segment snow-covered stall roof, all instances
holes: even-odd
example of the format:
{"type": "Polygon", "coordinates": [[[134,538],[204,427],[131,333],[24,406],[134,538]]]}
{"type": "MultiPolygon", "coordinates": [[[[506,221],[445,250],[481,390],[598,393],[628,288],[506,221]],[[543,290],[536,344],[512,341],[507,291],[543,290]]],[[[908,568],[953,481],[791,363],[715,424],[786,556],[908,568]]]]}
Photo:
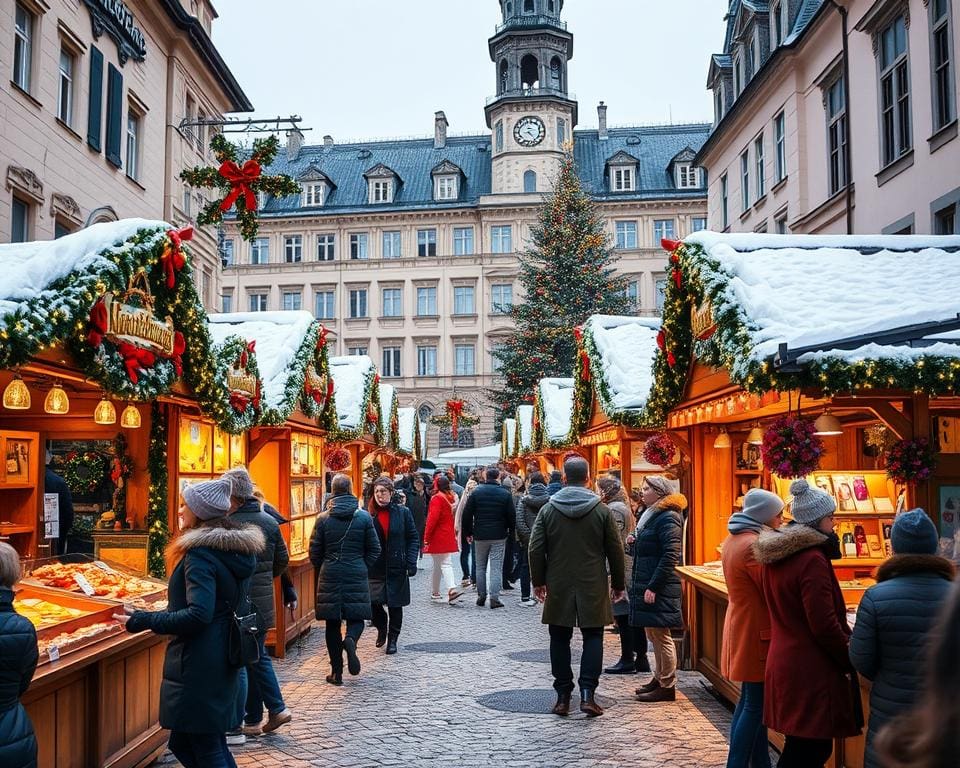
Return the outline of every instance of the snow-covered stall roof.
{"type": "Polygon", "coordinates": [[[377,372],[372,359],[365,355],[352,355],[329,358],[330,373],[334,383],[334,391],[333,395],[337,416],[337,428],[343,432],[361,433],[367,422],[367,406],[376,387],[372,385],[377,372]]]}
{"type": "Polygon", "coordinates": [[[379,407],[380,423],[383,428],[383,444],[389,447],[396,448],[392,427],[391,425],[394,414],[399,405],[398,398],[395,387],[389,384],[385,383],[381,380],[378,385],[379,397],[379,407]]]}
{"type": "Polygon", "coordinates": [[[399,452],[409,455],[418,460],[421,458],[420,426],[415,407],[399,407],[397,411],[399,440],[397,448],[399,452]]]}
{"type": "Polygon", "coordinates": [[[518,437],[517,442],[520,455],[528,453],[533,449],[533,416],[534,410],[532,405],[520,405],[517,409],[517,415],[518,437]]]}
{"type": "Polygon", "coordinates": [[[538,384],[538,394],[537,403],[540,410],[539,428],[535,430],[535,447],[539,449],[546,447],[560,447],[567,443],[570,431],[574,396],[574,378],[542,378],[538,384]]]}
{"type": "Polygon", "coordinates": [[[516,445],[517,421],[513,418],[504,418],[502,424],[501,459],[507,459],[517,454],[516,445]]]}
{"type": "Polygon", "coordinates": [[[584,340],[591,362],[590,371],[594,390],[601,410],[612,420],[620,420],[629,412],[640,413],[645,409],[653,383],[653,363],[658,350],[657,337],[660,330],[660,318],[647,317],[594,315],[589,318],[584,329],[584,340]]]}
{"type": "Polygon", "coordinates": [[[296,408],[304,387],[307,366],[313,363],[320,325],[308,311],[276,311],[268,312],[215,314],[208,316],[208,327],[214,344],[221,345],[232,335],[255,342],[255,351],[260,374],[263,383],[264,421],[270,423],[282,423],[296,408]]]}

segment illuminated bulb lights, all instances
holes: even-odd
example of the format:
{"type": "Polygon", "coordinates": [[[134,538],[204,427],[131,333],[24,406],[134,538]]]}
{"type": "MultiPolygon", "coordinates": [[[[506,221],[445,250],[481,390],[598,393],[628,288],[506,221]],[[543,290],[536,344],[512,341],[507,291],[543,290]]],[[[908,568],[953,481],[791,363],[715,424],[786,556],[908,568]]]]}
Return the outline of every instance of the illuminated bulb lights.
{"type": "Polygon", "coordinates": [[[6,387],[3,394],[3,404],[4,408],[12,410],[26,410],[30,408],[31,404],[31,398],[29,390],[19,374],[14,374],[13,378],[6,387]]]}
{"type": "Polygon", "coordinates": [[[105,397],[100,400],[95,409],[94,414],[94,420],[97,425],[112,425],[116,423],[117,415],[114,404],[105,397]]]}
{"type": "Polygon", "coordinates": [[[121,415],[121,427],[128,429],[137,429],[141,427],[141,417],[138,409],[133,404],[128,404],[123,411],[121,415]]]}
{"type": "Polygon", "coordinates": [[[843,428],[841,423],[837,417],[833,415],[828,408],[822,415],[817,418],[814,424],[814,434],[822,436],[834,436],[843,434],[843,428]]]}
{"type": "Polygon", "coordinates": [[[69,397],[58,381],[53,386],[46,395],[44,403],[44,411],[49,414],[62,415],[69,413],[69,397]]]}

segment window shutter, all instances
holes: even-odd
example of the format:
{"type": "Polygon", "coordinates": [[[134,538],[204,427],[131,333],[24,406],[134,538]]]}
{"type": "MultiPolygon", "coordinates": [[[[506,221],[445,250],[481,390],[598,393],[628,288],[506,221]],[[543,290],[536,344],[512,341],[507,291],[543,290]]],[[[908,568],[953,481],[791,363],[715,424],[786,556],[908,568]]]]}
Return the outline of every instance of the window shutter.
{"type": "Polygon", "coordinates": [[[101,152],[102,107],[103,85],[103,56],[98,48],[91,46],[90,65],[90,81],[88,111],[88,145],[97,152],[101,152]]]}
{"type": "Polygon", "coordinates": [[[108,71],[107,119],[106,136],[106,159],[118,168],[122,166],[121,151],[121,141],[123,118],[123,77],[119,70],[109,63],[108,71]]]}

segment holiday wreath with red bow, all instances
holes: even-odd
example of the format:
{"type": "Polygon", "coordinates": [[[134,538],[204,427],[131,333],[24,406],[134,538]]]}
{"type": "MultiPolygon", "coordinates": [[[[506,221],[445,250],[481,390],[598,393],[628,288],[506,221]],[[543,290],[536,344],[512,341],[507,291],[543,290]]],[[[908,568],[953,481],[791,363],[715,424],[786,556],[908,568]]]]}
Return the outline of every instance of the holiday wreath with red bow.
{"type": "Polygon", "coordinates": [[[257,424],[262,410],[262,383],[256,359],[256,342],[246,340],[238,336],[229,336],[218,349],[217,357],[219,362],[218,375],[223,377],[228,395],[229,408],[224,419],[220,420],[222,427],[228,432],[236,434],[257,424]]]}
{"type": "Polygon", "coordinates": [[[459,429],[461,426],[468,427],[474,426],[480,422],[480,418],[472,414],[466,410],[466,404],[461,398],[452,398],[446,402],[444,414],[432,417],[431,422],[435,425],[451,428],[451,439],[456,440],[459,434],[459,429]]]}

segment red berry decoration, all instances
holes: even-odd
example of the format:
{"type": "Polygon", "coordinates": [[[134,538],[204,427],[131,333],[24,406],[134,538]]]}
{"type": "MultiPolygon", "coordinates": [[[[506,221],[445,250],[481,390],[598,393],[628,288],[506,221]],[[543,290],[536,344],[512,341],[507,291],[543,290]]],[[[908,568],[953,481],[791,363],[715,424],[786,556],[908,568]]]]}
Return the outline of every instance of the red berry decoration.
{"type": "Polygon", "coordinates": [[[660,432],[651,436],[644,444],[643,453],[644,459],[650,464],[663,467],[671,465],[676,452],[676,446],[670,436],[664,432],[660,432]]]}

